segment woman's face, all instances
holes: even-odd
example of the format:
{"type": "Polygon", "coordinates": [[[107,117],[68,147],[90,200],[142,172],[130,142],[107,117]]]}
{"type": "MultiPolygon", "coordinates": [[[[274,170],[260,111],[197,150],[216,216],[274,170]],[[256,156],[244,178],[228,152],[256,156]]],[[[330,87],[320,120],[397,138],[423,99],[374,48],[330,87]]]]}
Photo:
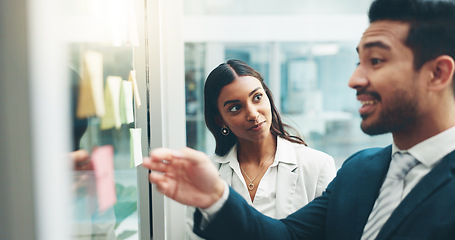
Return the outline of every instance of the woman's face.
{"type": "Polygon", "coordinates": [[[259,80],[251,76],[241,76],[236,78],[233,82],[223,87],[218,98],[217,104],[221,117],[221,124],[227,125],[230,129],[237,137],[240,143],[243,140],[255,142],[261,141],[269,135],[272,122],[272,115],[270,102],[259,80]]]}

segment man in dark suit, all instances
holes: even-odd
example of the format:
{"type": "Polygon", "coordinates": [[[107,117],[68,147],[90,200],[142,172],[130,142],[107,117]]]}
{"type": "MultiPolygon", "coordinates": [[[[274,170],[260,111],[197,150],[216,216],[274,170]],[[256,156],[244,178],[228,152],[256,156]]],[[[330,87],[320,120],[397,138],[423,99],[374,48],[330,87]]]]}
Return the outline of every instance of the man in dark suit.
{"type": "Polygon", "coordinates": [[[451,0],[432,1],[428,0],[375,0],[369,10],[370,25],[363,35],[357,49],[360,61],[349,82],[349,86],[357,91],[357,98],[362,104],[359,110],[362,120],[361,127],[364,132],[371,135],[392,132],[393,144],[387,147],[363,150],[348,158],[324,194],[293,214],[282,220],[276,220],[264,216],[252,208],[237,194],[218,178],[216,170],[204,154],[190,149],[175,151],[167,149],[152,150],[150,160],[144,162],[144,166],[156,171],[151,173],[150,179],[162,193],[182,203],[198,207],[195,217],[194,231],[206,239],[421,239],[455,239],[455,86],[454,79],[455,61],[455,2],[451,0]]]}

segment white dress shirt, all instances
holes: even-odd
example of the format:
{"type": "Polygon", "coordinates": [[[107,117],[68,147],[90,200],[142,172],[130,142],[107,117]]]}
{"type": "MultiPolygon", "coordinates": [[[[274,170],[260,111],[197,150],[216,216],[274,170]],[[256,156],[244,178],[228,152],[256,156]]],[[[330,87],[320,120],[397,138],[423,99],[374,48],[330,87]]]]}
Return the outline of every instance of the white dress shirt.
{"type": "MultiPolygon", "coordinates": [[[[277,171],[278,159],[275,159],[274,161],[266,171],[260,181],[253,201],[251,200],[248,188],[244,178],[243,177],[238,161],[234,160],[229,162],[229,165],[232,171],[229,185],[234,189],[252,206],[262,213],[268,216],[273,218],[275,217],[276,193],[276,179],[277,171]]],[[[226,181],[223,177],[221,178],[226,181]]]]}
{"type": "Polygon", "coordinates": [[[407,150],[401,150],[397,147],[395,143],[392,144],[392,155],[396,152],[400,151],[403,152],[409,152],[412,156],[418,160],[419,164],[417,165],[409,171],[405,178],[405,187],[403,191],[403,195],[402,199],[416,186],[418,182],[438,164],[442,159],[446,155],[455,150],[455,127],[452,127],[434,136],[419,143],[407,150]]]}

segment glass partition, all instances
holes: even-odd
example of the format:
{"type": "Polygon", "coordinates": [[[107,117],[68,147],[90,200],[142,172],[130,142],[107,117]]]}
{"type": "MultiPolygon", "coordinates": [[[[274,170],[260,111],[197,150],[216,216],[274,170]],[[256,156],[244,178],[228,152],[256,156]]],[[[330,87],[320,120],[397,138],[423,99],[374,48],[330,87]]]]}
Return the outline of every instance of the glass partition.
{"type": "Polygon", "coordinates": [[[137,15],[144,10],[135,6],[142,1],[72,1],[66,8],[66,19],[73,27],[73,32],[67,35],[68,71],[71,81],[71,108],[73,123],[73,153],[78,153],[73,164],[73,177],[72,234],[71,239],[141,239],[139,231],[140,221],[138,198],[140,189],[138,187],[138,166],[142,160],[142,135],[147,133],[136,124],[137,111],[143,109],[137,83],[146,81],[136,75],[137,71],[145,72],[144,63],[136,64],[139,46],[143,50],[145,41],[139,41],[137,15]]]}
{"type": "Polygon", "coordinates": [[[74,178],[74,225],[75,232],[74,239],[129,239],[132,235],[137,237],[138,231],[137,198],[137,171],[131,157],[132,150],[130,145],[131,137],[130,129],[135,129],[134,118],[134,112],[132,88],[122,88],[128,84],[132,87],[131,83],[127,81],[133,64],[132,58],[133,52],[131,47],[114,47],[101,44],[72,44],[71,49],[71,59],[73,63],[70,68],[73,83],[74,123],[74,142],[73,150],[83,149],[90,155],[88,163],[82,162],[75,163],[74,178]],[[77,115],[78,108],[81,112],[81,100],[84,81],[81,71],[84,58],[87,53],[95,53],[102,58],[102,91],[98,92],[105,106],[104,113],[99,116],[92,116],[86,117],[77,115]],[[124,94],[129,89],[130,106],[120,106],[120,94],[124,94]],[[121,109],[125,110],[129,108],[132,119],[116,119],[120,114],[121,109]],[[104,179],[101,174],[113,174],[110,179],[104,179]],[[102,154],[100,159],[93,159],[95,154],[102,154]],[[117,123],[109,124],[105,121],[117,121],[117,123]],[[109,103],[115,103],[119,106],[108,106],[109,103]],[[113,115],[105,117],[111,110],[113,115]],[[115,98],[111,93],[118,94],[115,98]],[[103,193],[99,188],[105,188],[103,193]],[[104,161],[99,163],[94,161],[104,161]]]}

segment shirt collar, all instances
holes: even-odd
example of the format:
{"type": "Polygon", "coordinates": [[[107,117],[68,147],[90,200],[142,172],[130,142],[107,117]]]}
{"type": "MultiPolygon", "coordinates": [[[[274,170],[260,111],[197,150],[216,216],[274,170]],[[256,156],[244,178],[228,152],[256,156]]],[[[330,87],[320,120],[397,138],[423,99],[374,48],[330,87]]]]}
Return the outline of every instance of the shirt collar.
{"type": "MultiPolygon", "coordinates": [[[[275,165],[279,162],[281,162],[291,164],[296,164],[297,162],[295,158],[292,158],[288,156],[288,155],[292,149],[287,149],[289,146],[285,143],[286,140],[281,138],[282,137],[277,137],[277,149],[275,155],[274,163],[271,165],[275,165]]],[[[229,163],[234,160],[237,160],[237,145],[236,143],[227,154],[223,157],[214,154],[213,158],[212,158],[214,162],[222,164],[229,163]]],[[[237,162],[239,161],[234,161],[237,162]]]]}
{"type": "Polygon", "coordinates": [[[419,143],[407,150],[402,150],[398,148],[394,142],[392,145],[392,155],[399,151],[404,152],[408,152],[416,158],[419,162],[428,167],[430,167],[435,164],[445,156],[451,152],[455,150],[455,126],[442,132],[419,143]]]}
{"type": "Polygon", "coordinates": [[[231,162],[231,160],[236,159],[237,159],[237,145],[234,145],[228,153],[224,156],[220,156],[215,154],[212,159],[215,163],[219,163],[222,164],[231,162]]]}
{"type": "Polygon", "coordinates": [[[273,164],[278,164],[278,162],[280,162],[290,164],[297,164],[297,160],[295,158],[293,154],[289,154],[293,152],[292,145],[284,139],[280,137],[277,137],[277,148],[276,152],[275,157],[276,158],[273,164]]]}

